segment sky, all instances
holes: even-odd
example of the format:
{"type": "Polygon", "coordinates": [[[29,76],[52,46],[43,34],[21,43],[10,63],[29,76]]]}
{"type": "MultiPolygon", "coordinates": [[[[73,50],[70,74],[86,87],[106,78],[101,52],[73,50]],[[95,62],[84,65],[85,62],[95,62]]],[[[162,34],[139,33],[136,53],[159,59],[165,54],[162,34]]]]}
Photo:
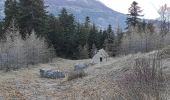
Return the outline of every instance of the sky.
{"type": "MultiPolygon", "coordinates": [[[[138,2],[139,5],[143,11],[142,15],[143,14],[144,14],[144,18],[151,19],[155,19],[159,17],[159,13],[158,15],[157,10],[162,6],[160,5],[164,5],[165,3],[169,6],[167,7],[170,7],[170,0],[136,0],[134,1],[138,2]]],[[[129,8],[131,4],[134,0],[98,0],[100,1],[104,3],[104,4],[110,8],[111,8],[116,11],[126,14],[128,13],[128,8],[129,8]]]]}

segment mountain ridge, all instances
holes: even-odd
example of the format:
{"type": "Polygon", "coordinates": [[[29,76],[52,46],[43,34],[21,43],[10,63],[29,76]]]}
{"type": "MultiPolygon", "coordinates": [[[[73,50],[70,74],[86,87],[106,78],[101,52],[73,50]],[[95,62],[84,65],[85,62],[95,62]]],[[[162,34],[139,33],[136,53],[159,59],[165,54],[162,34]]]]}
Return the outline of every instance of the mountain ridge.
{"type": "MultiPolygon", "coordinates": [[[[110,23],[114,29],[115,28],[118,26],[125,28],[126,24],[125,25],[126,15],[119,12],[115,11],[108,7],[104,4],[101,2],[97,0],[44,0],[45,6],[49,6],[45,9],[50,13],[51,13],[57,17],[63,7],[67,9],[69,13],[73,13],[77,21],[82,22],[84,22],[86,16],[89,16],[91,18],[91,22],[96,24],[98,27],[103,29],[107,28],[107,27],[110,23]]],[[[4,8],[3,9],[5,0],[1,0],[0,3],[0,19],[3,19],[4,17],[4,12],[3,14],[4,8]]]]}
{"type": "Polygon", "coordinates": [[[92,23],[94,23],[101,28],[105,28],[110,24],[115,28],[119,25],[120,27],[125,28],[126,24],[125,25],[126,15],[119,12],[113,10],[108,7],[101,2],[96,0],[64,0],[55,2],[57,1],[55,0],[45,0],[45,5],[50,6],[47,9],[47,10],[55,15],[57,15],[59,14],[61,9],[64,8],[65,8],[69,11],[67,12],[73,13],[77,20],[81,22],[83,22],[86,16],[89,16],[91,19],[92,23]]]}

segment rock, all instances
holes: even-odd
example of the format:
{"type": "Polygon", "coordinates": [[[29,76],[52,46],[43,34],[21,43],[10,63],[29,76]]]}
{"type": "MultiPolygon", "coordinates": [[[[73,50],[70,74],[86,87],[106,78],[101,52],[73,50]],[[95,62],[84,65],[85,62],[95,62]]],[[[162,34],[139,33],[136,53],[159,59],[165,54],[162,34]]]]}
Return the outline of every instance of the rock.
{"type": "Polygon", "coordinates": [[[74,65],[74,70],[76,71],[84,69],[88,67],[89,65],[85,63],[79,63],[74,65]]]}
{"type": "Polygon", "coordinates": [[[45,69],[40,69],[40,75],[42,78],[46,78],[55,79],[65,78],[65,74],[62,72],[53,70],[45,69]]]}

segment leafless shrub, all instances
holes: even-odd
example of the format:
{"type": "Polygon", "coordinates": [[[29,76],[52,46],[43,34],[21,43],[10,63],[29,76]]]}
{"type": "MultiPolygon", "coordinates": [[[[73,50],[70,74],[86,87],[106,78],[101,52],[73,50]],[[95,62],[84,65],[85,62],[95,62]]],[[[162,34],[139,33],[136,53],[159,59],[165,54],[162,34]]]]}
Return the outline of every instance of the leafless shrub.
{"type": "Polygon", "coordinates": [[[170,58],[170,46],[166,46],[168,47],[163,48],[161,54],[161,55],[164,59],[169,58],[170,58]]]}
{"type": "Polygon", "coordinates": [[[125,75],[124,79],[121,82],[121,87],[127,91],[126,94],[128,98],[128,100],[166,100],[166,95],[165,91],[166,87],[166,83],[165,76],[163,72],[162,65],[162,61],[160,56],[157,55],[153,57],[143,58],[137,58],[135,61],[134,67],[130,73],[126,74],[125,75]]]}
{"type": "Polygon", "coordinates": [[[70,81],[77,78],[81,78],[85,76],[86,76],[86,74],[84,70],[78,70],[76,71],[71,71],[68,73],[67,80],[70,81]]]}

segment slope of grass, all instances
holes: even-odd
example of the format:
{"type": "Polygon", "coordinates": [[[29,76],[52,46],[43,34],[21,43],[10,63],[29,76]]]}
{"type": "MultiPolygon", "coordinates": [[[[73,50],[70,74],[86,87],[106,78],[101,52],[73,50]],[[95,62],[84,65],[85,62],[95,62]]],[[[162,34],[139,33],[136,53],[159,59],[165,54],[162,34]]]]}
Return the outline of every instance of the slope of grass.
{"type": "MultiPolygon", "coordinates": [[[[131,95],[129,94],[127,88],[124,88],[120,82],[124,81],[125,76],[132,72],[133,72],[134,65],[135,63],[135,59],[142,57],[147,57],[145,58],[152,56],[157,52],[155,51],[156,52],[152,52],[145,54],[141,54],[129,55],[124,57],[112,58],[106,63],[94,65],[95,66],[91,66],[84,71],[88,74],[85,77],[79,78],[73,80],[67,81],[67,79],[58,79],[54,80],[50,79],[40,78],[39,73],[39,69],[42,68],[49,68],[63,71],[67,73],[71,70],[73,70],[73,66],[75,63],[82,62],[88,62],[91,60],[69,60],[57,58],[51,63],[33,66],[29,68],[11,72],[8,73],[0,72],[0,96],[1,96],[5,99],[18,98],[24,100],[34,100],[38,99],[42,100],[46,99],[55,100],[97,100],[101,99],[106,100],[133,100],[131,95]]],[[[164,68],[163,72],[168,76],[169,76],[170,68],[170,59],[168,58],[167,58],[162,61],[164,68]]],[[[165,96],[168,100],[169,99],[167,95],[168,93],[169,95],[169,86],[168,81],[166,81],[166,90],[162,90],[166,92],[165,96]]],[[[155,98],[151,96],[152,100],[156,100],[155,98]]],[[[148,96],[144,94],[144,98],[148,96]]],[[[167,76],[166,80],[169,80],[167,76]]]]}

